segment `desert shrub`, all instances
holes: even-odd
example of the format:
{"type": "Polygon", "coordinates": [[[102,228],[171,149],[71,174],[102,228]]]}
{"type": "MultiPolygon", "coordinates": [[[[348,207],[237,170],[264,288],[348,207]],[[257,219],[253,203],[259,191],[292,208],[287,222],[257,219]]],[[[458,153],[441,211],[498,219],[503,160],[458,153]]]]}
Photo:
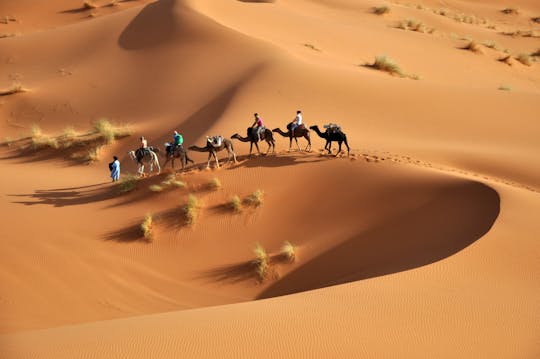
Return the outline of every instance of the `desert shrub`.
{"type": "Polygon", "coordinates": [[[255,259],[253,262],[255,266],[256,273],[260,281],[264,281],[267,277],[269,272],[269,257],[264,248],[259,244],[257,244],[254,251],[255,255],[255,259]]]}
{"type": "Polygon", "coordinates": [[[249,195],[245,198],[245,203],[251,206],[253,206],[257,207],[261,205],[262,205],[263,201],[264,192],[261,190],[256,190],[256,191],[249,195]]]}
{"type": "Polygon", "coordinates": [[[83,7],[85,9],[95,9],[97,6],[94,2],[90,0],[86,0],[85,2],[84,0],[83,7]]]}
{"type": "Polygon", "coordinates": [[[124,193],[129,192],[137,188],[139,182],[139,178],[136,176],[132,174],[127,174],[122,177],[121,181],[118,182],[118,184],[120,192],[124,193]]]}
{"type": "Polygon", "coordinates": [[[523,64],[523,65],[530,66],[532,65],[531,58],[532,57],[528,54],[522,53],[523,54],[519,54],[516,58],[516,60],[523,64]]]}
{"type": "Polygon", "coordinates": [[[150,191],[155,192],[161,192],[163,191],[163,187],[159,185],[155,184],[154,185],[150,185],[149,187],[150,191]]]}
{"type": "Polygon", "coordinates": [[[380,71],[386,72],[390,74],[395,75],[402,77],[404,77],[405,76],[403,72],[399,66],[392,60],[386,56],[382,55],[384,56],[377,56],[373,64],[369,64],[366,66],[376,69],[380,71]]]}
{"type": "Polygon", "coordinates": [[[209,189],[213,190],[217,190],[221,188],[222,186],[221,182],[218,178],[214,177],[207,185],[209,189]]]}
{"type": "Polygon", "coordinates": [[[128,136],[131,134],[131,130],[126,126],[122,127],[118,127],[113,125],[106,119],[99,119],[94,123],[93,127],[94,133],[97,133],[100,137],[104,139],[106,143],[111,143],[117,138],[128,136]]]}
{"type": "Polygon", "coordinates": [[[283,257],[290,262],[294,262],[296,258],[295,248],[289,241],[285,241],[285,242],[281,248],[280,253],[282,257],[283,257]]]}
{"type": "Polygon", "coordinates": [[[518,10],[514,8],[506,8],[501,10],[501,12],[504,14],[511,15],[515,15],[519,14],[518,10]]]}
{"type": "Polygon", "coordinates": [[[147,241],[153,241],[154,237],[153,228],[153,221],[152,216],[151,214],[147,214],[144,219],[140,226],[142,233],[144,237],[147,241]]]}
{"type": "Polygon", "coordinates": [[[384,15],[390,13],[391,11],[390,7],[386,6],[379,6],[381,7],[376,7],[372,8],[372,13],[376,14],[377,15],[384,15]]]}
{"type": "Polygon", "coordinates": [[[0,90],[0,96],[5,96],[14,94],[19,93],[26,92],[29,90],[25,88],[21,85],[22,84],[16,83],[9,88],[4,90],[0,90]]]}
{"type": "Polygon", "coordinates": [[[187,203],[184,207],[183,209],[185,217],[186,224],[190,225],[195,224],[199,205],[198,199],[192,194],[189,194],[187,203]]]}
{"type": "Polygon", "coordinates": [[[231,199],[230,204],[229,202],[230,208],[231,208],[236,212],[240,212],[242,209],[242,203],[239,197],[240,196],[234,195],[231,199]]]}
{"type": "Polygon", "coordinates": [[[507,85],[502,85],[497,89],[504,91],[511,91],[511,87],[507,85]]]}
{"type": "Polygon", "coordinates": [[[470,51],[478,54],[482,53],[482,51],[479,44],[478,43],[474,41],[470,41],[466,46],[462,48],[462,49],[470,51]]]}

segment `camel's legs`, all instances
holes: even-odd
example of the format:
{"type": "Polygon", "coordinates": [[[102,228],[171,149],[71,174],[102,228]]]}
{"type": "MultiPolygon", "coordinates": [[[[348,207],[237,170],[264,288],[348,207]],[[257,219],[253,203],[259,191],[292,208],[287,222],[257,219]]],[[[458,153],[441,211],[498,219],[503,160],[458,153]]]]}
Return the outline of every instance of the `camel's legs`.
{"type": "Polygon", "coordinates": [[[261,153],[257,142],[255,142],[255,145],[259,155],[260,157],[261,153]]]}
{"type": "Polygon", "coordinates": [[[219,168],[219,166],[220,168],[218,159],[217,155],[217,152],[215,151],[213,151],[213,155],[215,159],[216,163],[216,167],[219,168]]]}

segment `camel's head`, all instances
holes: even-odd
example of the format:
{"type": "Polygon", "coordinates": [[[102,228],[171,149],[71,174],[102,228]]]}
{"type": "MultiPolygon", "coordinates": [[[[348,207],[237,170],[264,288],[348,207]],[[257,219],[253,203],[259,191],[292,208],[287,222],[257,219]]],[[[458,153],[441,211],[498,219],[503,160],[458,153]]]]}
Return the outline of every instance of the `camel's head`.
{"type": "Polygon", "coordinates": [[[229,137],[236,139],[240,137],[238,133],[236,133],[231,136],[229,137]]]}
{"type": "Polygon", "coordinates": [[[313,125],[309,127],[310,129],[314,130],[319,127],[317,125],[313,125]]]}
{"type": "Polygon", "coordinates": [[[128,154],[132,160],[136,160],[136,156],[135,151],[131,150],[132,151],[128,151],[128,154]]]}

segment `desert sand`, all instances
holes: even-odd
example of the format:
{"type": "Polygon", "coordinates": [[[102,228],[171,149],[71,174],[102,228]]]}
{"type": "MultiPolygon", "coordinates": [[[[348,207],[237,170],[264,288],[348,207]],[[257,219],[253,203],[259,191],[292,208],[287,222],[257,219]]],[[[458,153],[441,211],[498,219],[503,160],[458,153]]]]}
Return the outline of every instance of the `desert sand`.
{"type": "Polygon", "coordinates": [[[40,1],[21,0],[0,2],[0,210],[0,358],[186,358],[203,357],[536,358],[540,357],[540,171],[539,110],[540,88],[540,3],[533,0],[432,1],[310,0],[173,0],[93,1],[62,0],[40,1]],[[249,144],[232,139],[238,163],[226,163],[226,151],[219,152],[220,168],[206,169],[207,153],[187,152],[196,163],[173,171],[160,153],[161,171],[133,181],[135,187],[126,192],[126,179],[138,169],[126,152],[137,149],[141,134],[161,150],[176,129],[184,136],[185,146],[204,145],[206,136],[244,134],[258,111],[269,129],[284,128],[300,108],[307,126],[338,122],[347,136],[351,153],[324,152],[325,140],[310,130],[312,151],[303,151],[308,142],[301,137],[289,153],[289,139],[274,132],[276,152],[249,156],[249,144]],[[100,118],[130,132],[107,141],[91,130],[100,118]],[[394,75],[369,65],[384,54],[401,67],[394,75]],[[123,182],[111,183],[107,166],[114,154],[120,158],[123,182]],[[259,276],[254,250],[258,244],[269,254],[268,268],[259,276]],[[140,226],[147,214],[153,216],[151,238],[145,238],[140,226]],[[289,261],[279,252],[286,241],[294,247],[295,260],[289,261]],[[197,199],[191,224],[184,210],[193,196],[197,199]],[[250,195],[262,192],[262,203],[249,203],[250,195]],[[232,197],[239,196],[241,209],[231,208],[232,197]]]}

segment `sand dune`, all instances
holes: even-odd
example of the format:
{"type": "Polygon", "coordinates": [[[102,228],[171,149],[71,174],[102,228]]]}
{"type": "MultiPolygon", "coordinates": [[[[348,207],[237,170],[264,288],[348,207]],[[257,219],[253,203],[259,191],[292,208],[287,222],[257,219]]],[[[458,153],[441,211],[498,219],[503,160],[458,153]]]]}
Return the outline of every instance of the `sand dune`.
{"type": "Polygon", "coordinates": [[[517,60],[520,54],[538,51],[540,4],[524,0],[509,3],[497,0],[390,2],[339,0],[250,1],[200,0],[119,1],[94,1],[96,8],[86,9],[83,1],[57,0],[35,4],[25,0],[0,4],[0,42],[0,90],[23,86],[27,92],[7,92],[0,98],[2,179],[0,189],[3,218],[0,235],[0,356],[5,358],[140,357],[329,357],[470,357],[533,358],[538,356],[539,253],[537,240],[540,181],[537,109],[540,79],[538,56],[530,56],[530,66],[517,60]],[[184,135],[186,146],[205,144],[206,135],[244,133],[258,111],[269,129],[284,128],[300,108],[308,125],[338,122],[347,134],[352,155],[324,155],[324,140],[311,130],[312,152],[287,152],[290,141],[274,132],[277,153],[248,157],[249,144],[232,140],[239,162],[225,165],[226,153],[220,152],[221,169],[206,170],[205,153],[189,152],[196,164],[173,176],[185,186],[169,187],[171,169],[137,181],[135,190],[125,193],[109,182],[107,164],[114,154],[120,157],[124,176],[138,169],[126,152],[138,147],[141,134],[162,149],[176,128],[184,135]],[[102,117],[119,126],[128,124],[132,135],[104,141],[91,128],[102,117]],[[387,55],[400,66],[404,78],[369,68],[378,55],[387,55]],[[269,253],[270,265],[264,281],[256,273],[254,248],[258,243],[269,253]],[[229,204],[234,195],[243,200],[258,189],[265,193],[259,208],[244,202],[242,211],[236,213],[229,204]],[[145,240],[139,226],[148,213],[153,217],[154,241],[145,240]],[[187,224],[184,208],[193,194],[199,203],[193,225],[187,224]],[[280,249],[286,240],[295,245],[296,259],[292,264],[282,259],[280,249]],[[398,28],[406,18],[422,22],[421,31],[398,28]],[[384,16],[373,14],[373,7],[386,5],[391,10],[384,16]],[[474,39],[481,51],[476,53],[461,49],[474,39]],[[208,184],[216,177],[222,185],[215,189],[208,184]],[[511,55],[510,66],[497,59],[511,55]]]}

